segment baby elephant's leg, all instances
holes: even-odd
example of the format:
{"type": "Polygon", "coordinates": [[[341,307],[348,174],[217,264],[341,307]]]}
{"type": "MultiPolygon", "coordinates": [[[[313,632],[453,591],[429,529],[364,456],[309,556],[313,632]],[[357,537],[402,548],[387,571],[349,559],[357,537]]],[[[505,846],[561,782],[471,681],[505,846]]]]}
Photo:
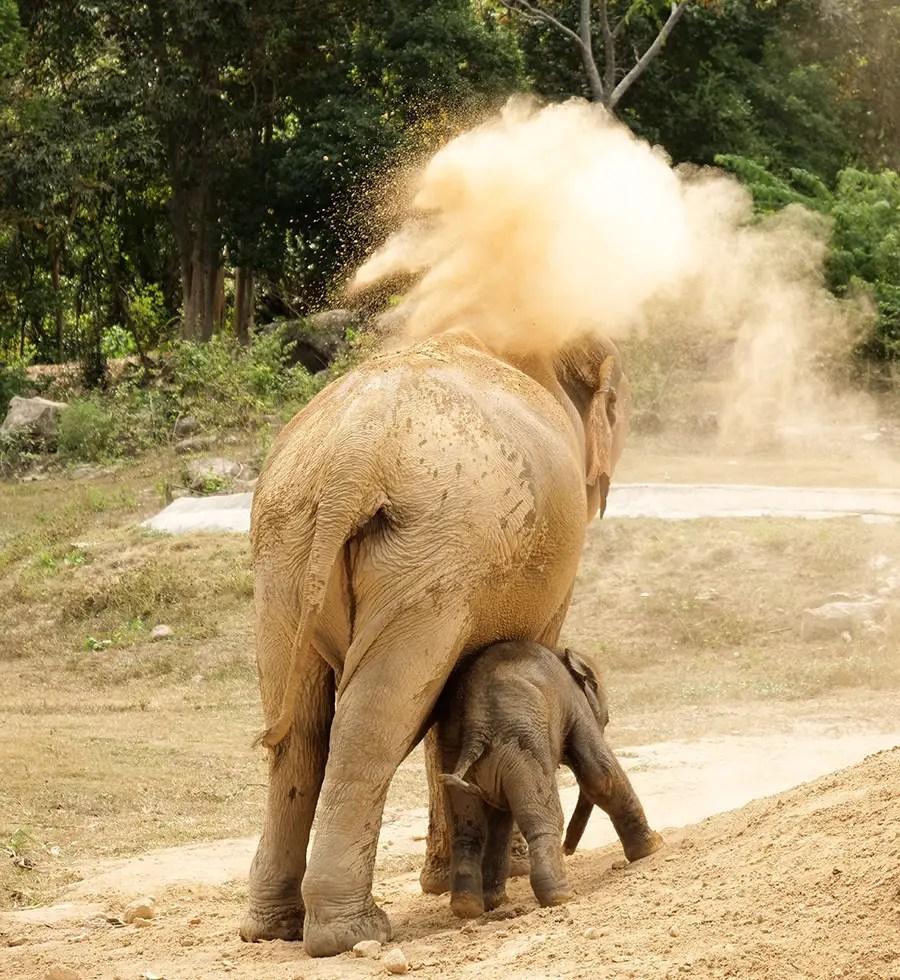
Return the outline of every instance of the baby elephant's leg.
{"type": "Polygon", "coordinates": [[[531,886],[537,899],[544,906],[560,905],[574,897],[566,875],[562,846],[563,814],[555,779],[554,769],[546,759],[543,764],[532,755],[526,753],[521,756],[504,778],[503,789],[516,823],[521,829],[529,846],[531,886]]]}
{"type": "Polygon", "coordinates": [[[474,918],[484,913],[482,866],[487,830],[486,805],[480,797],[471,791],[448,786],[446,792],[452,832],[451,866],[450,873],[451,909],[459,918],[474,918]]]}
{"type": "Polygon", "coordinates": [[[483,893],[485,910],[493,910],[506,901],[505,885],[510,873],[511,853],[511,842],[513,831],[513,817],[510,811],[488,807],[486,811],[487,829],[487,837],[482,866],[483,893]]]}

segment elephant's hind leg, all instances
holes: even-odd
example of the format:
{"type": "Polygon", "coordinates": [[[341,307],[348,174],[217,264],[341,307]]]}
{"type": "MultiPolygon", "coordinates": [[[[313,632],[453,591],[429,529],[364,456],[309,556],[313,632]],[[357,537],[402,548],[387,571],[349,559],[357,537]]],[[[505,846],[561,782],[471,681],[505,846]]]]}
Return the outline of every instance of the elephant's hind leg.
{"type": "MultiPolygon", "coordinates": [[[[296,715],[289,736],[270,754],[268,790],[263,832],[251,867],[249,885],[249,908],[240,926],[240,936],[246,941],[302,939],[305,912],[301,897],[301,882],[305,872],[308,840],[326,764],[329,732],[334,707],[334,677],[331,669],[311,647],[307,652],[303,685],[298,699],[296,715]]],[[[259,670],[262,697],[267,725],[277,718],[296,620],[276,618],[277,608],[271,608],[258,625],[259,670]]]]}
{"type": "Polygon", "coordinates": [[[465,609],[451,609],[436,618],[431,601],[407,608],[381,632],[367,650],[338,697],[314,843],[302,890],[307,912],[304,930],[304,945],[311,956],[335,955],[368,938],[387,942],[391,934],[388,918],[374,903],[371,893],[372,878],[385,797],[395,770],[414,745],[458,656],[467,622],[465,609]]]}

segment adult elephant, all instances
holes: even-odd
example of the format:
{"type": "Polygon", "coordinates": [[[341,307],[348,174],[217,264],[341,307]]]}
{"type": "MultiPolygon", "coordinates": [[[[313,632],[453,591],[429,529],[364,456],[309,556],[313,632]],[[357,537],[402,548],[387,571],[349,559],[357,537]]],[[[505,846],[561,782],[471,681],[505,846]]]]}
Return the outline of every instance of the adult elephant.
{"type": "MultiPolygon", "coordinates": [[[[249,910],[240,931],[246,940],[302,937],[310,956],[338,954],[364,939],[390,939],[389,919],[372,900],[371,887],[378,834],[388,785],[398,765],[421,738],[437,698],[459,658],[494,641],[525,638],[555,644],[571,594],[587,522],[604,503],[627,426],[628,387],[613,344],[591,340],[569,346],[554,356],[501,360],[468,331],[452,330],[408,348],[375,357],[324,390],[282,430],[272,449],[255,490],[251,526],[260,685],[267,728],[260,740],[271,749],[265,824],[250,875],[249,910]],[[317,831],[307,866],[307,845],[314,812],[318,813],[317,831]]],[[[441,856],[432,841],[431,862],[441,856]]]]}

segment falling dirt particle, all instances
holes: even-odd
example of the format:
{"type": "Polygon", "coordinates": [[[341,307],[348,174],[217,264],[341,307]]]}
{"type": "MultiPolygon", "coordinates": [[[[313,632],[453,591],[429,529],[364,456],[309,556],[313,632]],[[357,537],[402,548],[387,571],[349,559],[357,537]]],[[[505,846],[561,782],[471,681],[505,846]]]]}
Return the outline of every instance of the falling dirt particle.
{"type": "Polygon", "coordinates": [[[406,956],[400,948],[395,948],[387,953],[382,960],[383,965],[388,973],[396,975],[403,975],[407,973],[409,969],[409,965],[406,956]]]}

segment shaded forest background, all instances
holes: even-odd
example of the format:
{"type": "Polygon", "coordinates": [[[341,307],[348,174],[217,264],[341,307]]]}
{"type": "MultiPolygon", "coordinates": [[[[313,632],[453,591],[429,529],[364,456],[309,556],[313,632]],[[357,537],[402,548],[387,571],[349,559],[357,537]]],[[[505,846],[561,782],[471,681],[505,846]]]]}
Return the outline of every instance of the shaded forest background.
{"type": "MultiPolygon", "coordinates": [[[[242,346],[267,322],[300,317],[329,306],[349,270],[384,232],[376,190],[399,163],[422,153],[521,90],[552,100],[592,93],[572,40],[548,22],[522,16],[492,0],[353,0],[169,0],[162,4],[114,0],[0,0],[0,359],[7,395],[25,364],[80,360],[88,385],[103,385],[109,358],[219,337],[242,346]]],[[[718,0],[690,5],[662,51],[616,109],[639,135],[664,146],[675,161],[724,166],[749,185],[761,213],[798,201],[831,216],[833,225],[827,284],[838,295],[861,290],[871,294],[878,315],[857,357],[883,362],[900,356],[900,7],[896,0],[718,0]]],[[[622,49],[639,53],[654,39],[671,6],[660,0],[608,0],[623,23],[622,49]]],[[[564,22],[577,22],[579,0],[548,0],[542,6],[564,22]]]]}

